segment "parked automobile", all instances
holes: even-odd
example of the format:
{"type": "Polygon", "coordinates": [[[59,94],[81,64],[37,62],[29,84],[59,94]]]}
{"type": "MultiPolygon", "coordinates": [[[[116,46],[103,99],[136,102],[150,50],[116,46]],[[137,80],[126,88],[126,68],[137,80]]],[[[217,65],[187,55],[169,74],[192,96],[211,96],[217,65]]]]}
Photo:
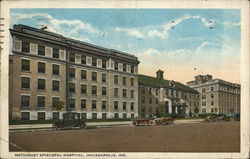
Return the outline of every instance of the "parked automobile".
{"type": "Polygon", "coordinates": [[[160,125],[172,124],[174,121],[174,119],[172,118],[160,117],[162,118],[147,118],[135,119],[132,121],[132,125],[134,126],[145,125],[149,126],[160,125]]]}
{"type": "Polygon", "coordinates": [[[52,129],[56,130],[60,129],[69,128],[73,128],[77,127],[81,129],[86,128],[86,124],[85,121],[80,118],[80,113],[72,112],[68,112],[63,114],[63,119],[55,122],[53,124],[52,129]]]}
{"type": "Polygon", "coordinates": [[[233,115],[234,121],[240,121],[240,113],[237,113],[233,115]]]}

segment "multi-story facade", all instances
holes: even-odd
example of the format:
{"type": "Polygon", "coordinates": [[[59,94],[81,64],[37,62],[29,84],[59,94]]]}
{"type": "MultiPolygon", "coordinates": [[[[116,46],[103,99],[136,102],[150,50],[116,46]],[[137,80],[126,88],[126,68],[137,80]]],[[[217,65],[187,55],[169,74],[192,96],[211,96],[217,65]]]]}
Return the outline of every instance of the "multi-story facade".
{"type": "Polygon", "coordinates": [[[240,85],[222,80],[220,79],[212,79],[212,75],[197,75],[199,76],[195,76],[195,80],[193,81],[187,82],[187,85],[196,90],[200,93],[200,99],[199,112],[202,113],[221,113],[230,114],[239,113],[240,111],[240,85]]]}
{"type": "Polygon", "coordinates": [[[160,104],[164,105],[161,109],[165,114],[181,114],[185,116],[189,116],[189,112],[194,112],[195,107],[198,107],[199,103],[199,95],[197,91],[185,85],[175,81],[165,80],[163,77],[163,71],[160,70],[156,72],[157,76],[153,77],[142,75],[138,75],[139,89],[138,101],[139,105],[139,115],[142,117],[152,117],[156,115],[160,104]]]}
{"type": "Polygon", "coordinates": [[[10,116],[12,120],[26,119],[31,120],[42,119],[57,119],[62,117],[62,113],[68,111],[72,111],[81,113],[81,117],[89,119],[98,118],[133,118],[138,116],[138,77],[137,72],[139,63],[138,58],[133,55],[118,51],[97,46],[68,38],[61,35],[22,25],[15,25],[10,31],[13,38],[13,48],[10,57],[10,83],[10,116]],[[55,106],[58,101],[62,101],[66,104],[62,111],[56,111],[55,106]]]}

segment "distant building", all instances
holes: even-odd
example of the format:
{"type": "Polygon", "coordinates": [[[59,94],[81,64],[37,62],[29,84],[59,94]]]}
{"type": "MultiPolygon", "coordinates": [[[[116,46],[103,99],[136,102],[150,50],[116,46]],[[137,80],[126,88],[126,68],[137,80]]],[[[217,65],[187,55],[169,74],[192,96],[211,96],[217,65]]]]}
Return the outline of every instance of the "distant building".
{"type": "Polygon", "coordinates": [[[22,25],[14,25],[14,29],[9,29],[13,39],[13,48],[10,57],[9,71],[10,75],[9,81],[10,87],[9,92],[10,118],[14,120],[36,120],[55,119],[62,118],[62,113],[69,111],[80,112],[82,118],[92,119],[99,118],[133,118],[138,116],[138,78],[137,74],[139,61],[137,57],[133,55],[119,51],[105,48],[68,38],[58,34],[22,25]],[[66,107],[61,111],[57,112],[55,106],[58,101],[63,101],[66,107]]]}
{"type": "Polygon", "coordinates": [[[176,114],[189,115],[189,111],[194,112],[194,108],[199,106],[199,95],[197,91],[185,85],[178,82],[163,79],[163,71],[160,70],[156,72],[156,77],[152,77],[143,75],[138,75],[138,82],[139,86],[138,97],[139,101],[138,102],[138,112],[141,117],[152,117],[156,115],[159,108],[159,104],[162,104],[164,113],[169,114],[176,114]]]}
{"type": "Polygon", "coordinates": [[[195,76],[195,80],[193,81],[187,82],[187,85],[196,90],[200,93],[200,103],[199,107],[200,113],[223,113],[228,114],[239,113],[240,111],[240,85],[222,80],[220,79],[212,79],[212,75],[197,75],[199,76],[195,76]]]}

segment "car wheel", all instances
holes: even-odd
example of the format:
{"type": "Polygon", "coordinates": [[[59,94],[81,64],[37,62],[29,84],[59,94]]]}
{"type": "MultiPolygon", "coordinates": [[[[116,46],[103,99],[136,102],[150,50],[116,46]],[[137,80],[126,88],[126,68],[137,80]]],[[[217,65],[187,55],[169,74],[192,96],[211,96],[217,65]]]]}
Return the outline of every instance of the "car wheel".
{"type": "Polygon", "coordinates": [[[138,126],[138,123],[135,121],[133,121],[132,124],[134,126],[138,126]]]}
{"type": "Polygon", "coordinates": [[[82,129],[86,128],[86,124],[82,124],[84,123],[80,124],[79,128],[82,129]]]}
{"type": "Polygon", "coordinates": [[[59,128],[58,124],[55,124],[55,122],[52,126],[53,131],[54,130],[58,130],[59,128]]]}
{"type": "Polygon", "coordinates": [[[155,125],[155,121],[154,120],[150,120],[149,123],[150,126],[154,126],[155,125]]]}

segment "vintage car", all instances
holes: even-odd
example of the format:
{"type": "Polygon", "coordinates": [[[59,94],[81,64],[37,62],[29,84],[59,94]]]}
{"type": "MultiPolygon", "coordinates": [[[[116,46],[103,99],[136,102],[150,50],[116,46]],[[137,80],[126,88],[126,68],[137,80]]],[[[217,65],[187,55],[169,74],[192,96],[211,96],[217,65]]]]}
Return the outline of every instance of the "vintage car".
{"type": "Polygon", "coordinates": [[[84,120],[80,119],[80,113],[70,112],[68,112],[63,114],[63,119],[58,121],[54,122],[52,126],[52,129],[56,130],[61,129],[68,128],[72,128],[77,127],[81,129],[86,128],[86,124],[84,120]]]}
{"type": "Polygon", "coordinates": [[[160,125],[172,124],[174,120],[175,119],[169,118],[161,117],[163,118],[147,118],[135,119],[132,121],[132,125],[134,126],[145,125],[149,126],[160,125]]]}
{"type": "Polygon", "coordinates": [[[234,121],[234,118],[231,116],[224,114],[219,116],[214,114],[215,115],[211,115],[204,119],[204,122],[217,122],[230,121],[234,121]]]}

